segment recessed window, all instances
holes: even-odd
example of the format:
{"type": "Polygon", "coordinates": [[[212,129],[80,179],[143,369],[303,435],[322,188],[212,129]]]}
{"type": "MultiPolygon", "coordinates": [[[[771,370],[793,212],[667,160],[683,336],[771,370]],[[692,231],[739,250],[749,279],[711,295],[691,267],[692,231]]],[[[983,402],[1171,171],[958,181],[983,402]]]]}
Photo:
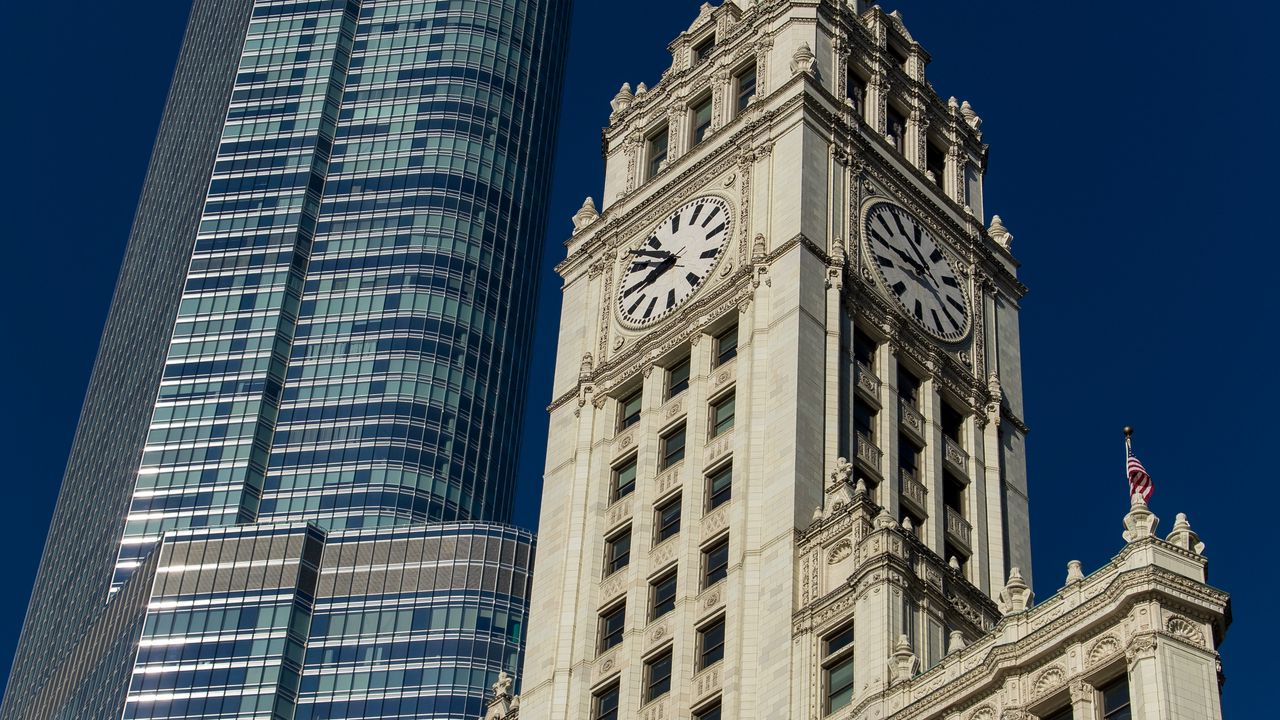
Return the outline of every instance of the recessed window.
{"type": "Polygon", "coordinates": [[[945,163],[946,151],[934,141],[930,140],[927,144],[926,157],[926,168],[933,176],[933,180],[936,186],[941,189],[944,187],[945,163]]]}
{"type": "Polygon", "coordinates": [[[849,69],[847,77],[847,95],[851,102],[856,112],[860,116],[863,114],[866,101],[867,86],[865,80],[852,69],[849,69]]]}
{"type": "Polygon", "coordinates": [[[965,416],[948,403],[943,402],[941,412],[941,422],[943,434],[958,445],[962,445],[963,428],[965,419],[965,416]]]}
{"type": "Polygon", "coordinates": [[[712,510],[728,502],[732,497],[732,463],[708,476],[707,485],[708,501],[707,505],[708,511],[712,510]]]}
{"type": "Polygon", "coordinates": [[[889,53],[893,58],[897,64],[905,70],[908,60],[907,53],[891,43],[888,46],[889,53]]]}
{"type": "Polygon", "coordinates": [[[650,702],[667,694],[670,690],[672,667],[672,651],[668,649],[655,657],[645,662],[644,669],[645,688],[644,693],[644,702],[650,702]]]}
{"type": "Polygon", "coordinates": [[[876,418],[877,412],[866,403],[855,399],[853,417],[853,425],[856,434],[865,440],[874,444],[876,418]]]}
{"type": "Polygon", "coordinates": [[[687,390],[689,386],[690,368],[690,358],[685,358],[669,368],[667,374],[666,398],[669,399],[687,390]]]}
{"type": "Polygon", "coordinates": [[[828,635],[823,642],[823,671],[825,694],[825,712],[830,713],[851,705],[854,687],[853,628],[851,626],[828,635]]]}
{"type": "Polygon", "coordinates": [[[642,404],[642,390],[637,390],[619,401],[619,412],[618,427],[619,431],[632,426],[638,423],[640,419],[642,404]]]}
{"type": "Polygon", "coordinates": [[[727,577],[729,562],[729,539],[726,537],[704,550],[703,555],[703,562],[704,572],[702,585],[704,589],[713,585],[727,577]]]}
{"type": "Polygon", "coordinates": [[[908,437],[899,434],[899,466],[902,471],[913,479],[919,480],[918,470],[920,451],[908,437]]]}
{"type": "Polygon", "coordinates": [[[899,366],[897,380],[899,396],[902,402],[914,408],[919,409],[921,383],[919,379],[909,371],[899,366]]]}
{"type": "Polygon", "coordinates": [[[671,467],[684,459],[686,440],[686,426],[682,425],[661,437],[661,453],[659,470],[664,470],[671,467]]]}
{"type": "Polygon", "coordinates": [[[890,105],[887,109],[886,130],[887,137],[899,152],[904,152],[906,131],[907,124],[905,115],[890,105]]]}
{"type": "Polygon", "coordinates": [[[711,405],[711,437],[716,437],[734,428],[735,414],[735,394],[732,393],[711,405]]]}
{"type": "Polygon", "coordinates": [[[725,619],[722,617],[698,630],[698,659],[697,670],[700,671],[722,660],[724,656],[725,630],[725,619]]]}
{"type": "Polygon", "coordinates": [[[719,366],[724,364],[736,357],[738,348],[738,327],[735,325],[716,336],[715,341],[715,354],[713,367],[719,366]]]}
{"type": "Polygon", "coordinates": [[[651,605],[650,620],[656,619],[674,610],[675,606],[677,586],[677,573],[673,571],[651,582],[650,592],[651,596],[651,605]]]}
{"type": "Polygon", "coordinates": [[[637,459],[633,457],[612,470],[611,502],[614,502],[634,492],[637,473],[637,459]]]}
{"type": "Polygon", "coordinates": [[[735,80],[736,98],[736,113],[741,113],[750,103],[756,94],[757,84],[757,69],[755,64],[751,64],[737,75],[735,80]]]}
{"type": "Polygon", "coordinates": [[[659,131],[650,136],[647,142],[647,149],[646,156],[648,160],[647,167],[648,171],[646,178],[651,178],[658,174],[663,168],[668,156],[669,140],[668,128],[664,125],[659,131]]]}
{"type": "Polygon", "coordinates": [[[716,38],[714,34],[696,44],[693,49],[693,64],[697,65],[707,60],[714,49],[716,45],[716,38]]]}
{"type": "Polygon", "coordinates": [[[628,529],[608,540],[606,551],[606,576],[610,575],[627,566],[629,562],[631,543],[631,533],[629,527],[628,529]]]}
{"type": "Polygon", "coordinates": [[[855,328],[853,339],[853,352],[855,361],[869,370],[874,371],[875,365],[875,355],[877,348],[877,342],[859,329],[855,328]]]}
{"type": "Polygon", "coordinates": [[[625,602],[603,612],[600,617],[600,639],[598,652],[602,653],[621,643],[624,637],[626,616],[625,609],[625,602]]]}
{"type": "Polygon", "coordinates": [[[695,712],[693,716],[695,720],[721,720],[721,702],[718,698],[713,704],[695,712]]]}
{"type": "Polygon", "coordinates": [[[681,514],[681,496],[676,497],[664,503],[655,510],[656,521],[656,527],[655,544],[660,543],[678,534],[680,530],[681,514]]]}
{"type": "Polygon", "coordinates": [[[701,143],[711,129],[712,117],[712,98],[708,96],[691,107],[692,123],[692,146],[701,143]]]}
{"type": "Polygon", "coordinates": [[[943,471],[943,491],[944,505],[953,512],[958,515],[963,516],[965,484],[949,472],[943,471]]]}
{"type": "Polygon", "coordinates": [[[614,683],[593,695],[592,710],[592,720],[617,720],[620,694],[618,683],[614,683]]]}
{"type": "Polygon", "coordinates": [[[1103,720],[1129,720],[1132,716],[1129,686],[1126,674],[1099,688],[1099,693],[1101,697],[1101,708],[1103,720]]]}

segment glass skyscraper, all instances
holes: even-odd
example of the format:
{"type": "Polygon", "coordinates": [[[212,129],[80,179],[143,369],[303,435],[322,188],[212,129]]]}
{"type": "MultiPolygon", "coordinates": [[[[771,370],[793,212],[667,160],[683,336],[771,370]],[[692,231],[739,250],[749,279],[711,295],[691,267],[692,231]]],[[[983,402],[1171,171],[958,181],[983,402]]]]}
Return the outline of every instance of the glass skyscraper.
{"type": "Polygon", "coordinates": [[[514,474],[571,0],[196,0],[2,708],[2,718],[343,718],[476,717],[485,690],[500,669],[514,670],[520,654],[533,538],[509,526],[514,474]]]}

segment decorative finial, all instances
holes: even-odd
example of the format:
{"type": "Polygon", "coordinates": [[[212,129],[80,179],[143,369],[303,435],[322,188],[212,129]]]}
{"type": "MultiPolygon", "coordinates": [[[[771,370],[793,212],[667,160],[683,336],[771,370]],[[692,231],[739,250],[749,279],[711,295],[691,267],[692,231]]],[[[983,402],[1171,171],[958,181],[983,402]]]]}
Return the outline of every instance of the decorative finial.
{"type": "Polygon", "coordinates": [[[909,680],[919,671],[919,660],[913,650],[910,642],[905,634],[901,634],[890,659],[891,679],[891,685],[909,680]]]}
{"type": "Polygon", "coordinates": [[[1183,549],[1201,555],[1205,546],[1196,532],[1192,530],[1185,513],[1177,513],[1174,528],[1166,538],[1166,541],[1183,549]]]}
{"type": "Polygon", "coordinates": [[[1127,543],[1131,543],[1154,536],[1159,520],[1149,509],[1141,493],[1136,491],[1131,498],[1131,509],[1124,519],[1125,530],[1123,536],[1127,543]]]}
{"type": "Polygon", "coordinates": [[[1006,615],[1018,613],[1026,610],[1031,606],[1034,596],[1029,586],[1022,577],[1019,568],[1015,566],[1010,569],[1008,581],[998,597],[999,607],[1002,613],[1006,615]]]}
{"type": "Polygon", "coordinates": [[[988,229],[988,233],[992,240],[1007,251],[1011,250],[1013,235],[1008,230],[1003,223],[1001,218],[998,214],[992,216],[992,220],[988,229]]]}
{"type": "Polygon", "coordinates": [[[578,232],[592,223],[601,216],[600,215],[595,205],[592,197],[588,196],[578,211],[573,215],[572,219],[574,227],[574,233],[578,232]]]}
{"type": "Polygon", "coordinates": [[[813,75],[816,63],[816,57],[813,52],[811,46],[806,42],[801,42],[793,53],[790,65],[791,73],[794,75],[802,73],[813,75]]]}
{"type": "Polygon", "coordinates": [[[632,91],[629,83],[624,83],[611,102],[611,108],[614,113],[620,112],[627,109],[632,103],[635,97],[632,91]]]}
{"type": "Polygon", "coordinates": [[[952,630],[949,635],[948,649],[947,652],[952,653],[964,649],[966,645],[963,634],[960,630],[952,630]]]}
{"type": "Polygon", "coordinates": [[[1082,563],[1078,560],[1072,560],[1068,562],[1068,571],[1065,585],[1069,585],[1081,581],[1085,578],[1082,569],[1082,563]]]}
{"type": "Polygon", "coordinates": [[[1123,430],[1125,437],[1128,438],[1132,436],[1133,432],[1133,428],[1130,426],[1124,426],[1123,430]]]}

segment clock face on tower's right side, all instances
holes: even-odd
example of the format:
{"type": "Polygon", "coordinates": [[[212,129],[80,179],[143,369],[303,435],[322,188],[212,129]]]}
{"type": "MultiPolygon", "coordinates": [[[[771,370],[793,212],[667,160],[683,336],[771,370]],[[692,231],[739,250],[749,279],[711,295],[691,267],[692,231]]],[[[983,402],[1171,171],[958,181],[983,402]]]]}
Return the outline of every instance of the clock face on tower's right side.
{"type": "Polygon", "coordinates": [[[927,332],[946,341],[956,341],[966,334],[969,324],[968,304],[960,282],[945,255],[923,224],[902,208],[890,203],[877,203],[868,210],[865,221],[866,241],[873,264],[878,268],[887,288],[910,317],[927,332]]]}

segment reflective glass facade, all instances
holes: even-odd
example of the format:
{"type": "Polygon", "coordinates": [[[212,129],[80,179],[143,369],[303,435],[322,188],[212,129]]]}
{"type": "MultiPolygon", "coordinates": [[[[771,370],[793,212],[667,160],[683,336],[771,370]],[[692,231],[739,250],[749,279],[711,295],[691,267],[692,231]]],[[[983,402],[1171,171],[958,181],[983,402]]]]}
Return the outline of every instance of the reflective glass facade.
{"type": "Polygon", "coordinates": [[[475,714],[498,669],[516,670],[533,538],[505,526],[510,510],[571,0],[194,0],[192,15],[0,718],[239,717],[460,717],[475,714]],[[324,563],[356,548],[377,558],[418,534],[452,533],[445,546],[480,548],[482,563],[461,550],[452,571],[410,569],[344,570],[403,588],[395,592],[357,588],[326,594],[320,564],[298,548],[319,546],[324,563]],[[217,573],[160,567],[178,553],[216,559],[217,573]],[[138,652],[125,707],[124,665],[102,659],[127,657],[138,652]],[[195,590],[164,585],[168,576],[212,578],[195,590]],[[231,546],[269,550],[263,559],[226,556],[231,546]],[[89,683],[76,695],[57,677],[89,683]]]}
{"type": "Polygon", "coordinates": [[[508,518],[546,203],[545,191],[561,81],[569,2],[513,0],[498,2],[377,0],[259,1],[254,4],[121,544],[115,588],[167,530],[252,522],[314,520],[331,529],[386,527],[421,521],[508,518]]]}

